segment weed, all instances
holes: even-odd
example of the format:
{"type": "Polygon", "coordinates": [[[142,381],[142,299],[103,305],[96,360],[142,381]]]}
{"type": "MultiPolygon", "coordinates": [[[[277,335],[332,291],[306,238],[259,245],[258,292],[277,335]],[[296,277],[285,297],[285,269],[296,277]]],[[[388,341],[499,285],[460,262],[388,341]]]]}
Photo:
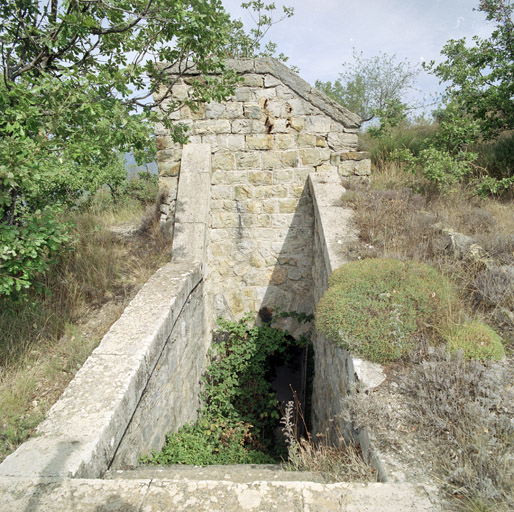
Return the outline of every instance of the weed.
{"type": "MultiPolygon", "coordinates": [[[[277,448],[273,442],[275,428],[279,419],[278,402],[267,377],[271,369],[271,358],[286,360],[288,349],[299,344],[288,332],[271,326],[272,319],[260,326],[250,326],[252,315],[248,314],[237,322],[218,319],[220,330],[213,335],[213,347],[210,354],[211,362],[203,379],[204,386],[202,407],[199,413],[199,420],[193,425],[186,425],[174,433],[168,435],[166,444],[162,450],[143,458],[143,462],[158,464],[193,464],[197,465],[247,463],[267,463],[275,461],[277,448]]],[[[295,317],[300,321],[306,321],[306,316],[285,313],[281,316],[295,317]]]]}
{"type": "Polygon", "coordinates": [[[291,471],[309,471],[322,473],[328,481],[365,481],[369,482],[376,481],[377,475],[371,466],[364,461],[359,447],[353,443],[345,440],[343,436],[336,432],[336,442],[333,441],[335,435],[323,434],[318,434],[314,440],[306,427],[299,403],[296,399],[287,403],[281,421],[282,429],[288,450],[288,456],[284,468],[291,471]],[[300,417],[306,437],[299,437],[298,421],[300,417]]]}

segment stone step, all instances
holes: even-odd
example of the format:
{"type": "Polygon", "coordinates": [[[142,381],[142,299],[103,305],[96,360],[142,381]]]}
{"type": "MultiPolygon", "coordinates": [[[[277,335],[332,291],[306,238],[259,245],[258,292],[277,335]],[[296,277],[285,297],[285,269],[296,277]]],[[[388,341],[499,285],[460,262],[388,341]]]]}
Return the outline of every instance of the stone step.
{"type": "Polygon", "coordinates": [[[226,481],[238,483],[249,483],[259,481],[277,482],[294,481],[305,481],[321,483],[327,483],[331,481],[327,475],[319,472],[307,472],[287,471],[279,465],[254,465],[238,464],[232,465],[190,466],[186,465],[152,466],[147,465],[125,470],[110,470],[103,478],[108,479],[154,479],[204,481],[226,481]]]}
{"type": "Polygon", "coordinates": [[[227,481],[136,479],[96,480],[52,478],[26,478],[0,477],[1,510],[31,512],[162,512],[166,511],[181,512],[398,512],[438,512],[442,509],[435,504],[435,491],[420,485],[404,483],[345,483],[323,484],[312,482],[269,482],[239,483],[227,481]]]}

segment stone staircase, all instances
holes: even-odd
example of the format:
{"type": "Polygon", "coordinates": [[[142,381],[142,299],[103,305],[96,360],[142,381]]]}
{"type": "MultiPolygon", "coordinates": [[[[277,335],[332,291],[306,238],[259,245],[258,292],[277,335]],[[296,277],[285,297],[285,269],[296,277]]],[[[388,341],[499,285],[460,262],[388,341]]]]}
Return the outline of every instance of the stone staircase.
{"type": "Polygon", "coordinates": [[[184,512],[237,512],[244,511],[269,512],[424,512],[441,510],[436,504],[435,491],[424,486],[407,483],[327,483],[320,473],[288,472],[277,466],[233,465],[227,466],[195,467],[191,466],[153,467],[139,467],[133,470],[116,470],[108,472],[104,479],[22,478],[0,478],[1,511],[12,512],[184,512]]]}

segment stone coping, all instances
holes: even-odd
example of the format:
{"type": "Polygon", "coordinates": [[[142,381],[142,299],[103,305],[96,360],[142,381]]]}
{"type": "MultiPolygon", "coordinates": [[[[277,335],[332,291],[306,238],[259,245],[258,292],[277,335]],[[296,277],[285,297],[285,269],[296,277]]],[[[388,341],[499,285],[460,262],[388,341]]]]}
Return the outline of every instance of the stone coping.
{"type": "Polygon", "coordinates": [[[114,480],[54,479],[21,479],[0,477],[0,495],[2,499],[2,510],[24,512],[129,512],[133,511],[158,512],[168,511],[181,512],[237,512],[246,511],[269,512],[275,510],[283,512],[432,512],[440,510],[430,499],[433,490],[421,485],[409,484],[347,483],[324,484],[305,481],[256,481],[247,483],[207,480],[203,481],[154,479],[114,480]]]}
{"type": "MultiPolygon", "coordinates": [[[[289,87],[299,96],[316,107],[322,112],[337,122],[342,123],[344,127],[351,131],[359,129],[362,123],[362,119],[357,115],[336,102],[301,78],[299,75],[277,60],[269,57],[264,58],[228,59],[225,62],[225,68],[236,72],[241,75],[250,74],[267,74],[271,75],[289,87]]],[[[198,76],[200,72],[189,64],[178,64],[166,67],[165,63],[159,65],[163,68],[167,68],[166,72],[171,75],[189,76],[188,75],[198,76]]]]}
{"type": "Polygon", "coordinates": [[[114,324],[48,413],[46,419],[38,426],[35,437],[31,438],[5,459],[0,466],[0,476],[98,478],[107,470],[154,369],[166,342],[190,294],[202,278],[201,265],[182,262],[176,263],[171,262],[159,269],[143,287],[114,324]]]}

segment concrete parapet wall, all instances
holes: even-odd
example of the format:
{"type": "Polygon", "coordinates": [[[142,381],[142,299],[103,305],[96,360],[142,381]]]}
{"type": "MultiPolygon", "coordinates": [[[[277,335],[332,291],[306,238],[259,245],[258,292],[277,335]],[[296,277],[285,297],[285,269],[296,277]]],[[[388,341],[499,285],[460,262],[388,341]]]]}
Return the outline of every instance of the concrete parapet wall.
{"type": "MultiPolygon", "coordinates": [[[[341,435],[347,438],[354,438],[361,446],[364,457],[370,461],[377,471],[380,481],[386,481],[386,475],[382,464],[370,446],[367,429],[354,430],[351,422],[347,420],[342,400],[352,392],[355,384],[368,363],[359,359],[358,372],[353,355],[315,331],[313,338],[315,361],[312,402],[313,433],[328,433],[334,437],[341,435]]],[[[345,191],[342,183],[344,178],[337,172],[327,172],[322,175],[314,174],[309,176],[309,183],[313,199],[315,224],[314,235],[313,278],[313,292],[316,305],[327,288],[329,275],[335,270],[347,262],[347,247],[357,240],[358,233],[353,223],[353,211],[341,206],[342,196],[345,191]]]]}
{"type": "MultiPolygon", "coordinates": [[[[108,332],[37,429],[36,436],[22,445],[0,465],[0,476],[52,476],[86,478],[99,478],[110,465],[133,417],[138,418],[136,412],[144,395],[152,385],[152,379],[158,378],[161,355],[170,351],[169,344],[176,343],[175,331],[181,328],[193,290],[197,289],[202,277],[199,264],[193,267],[183,263],[169,263],[156,272],[145,285],[108,332]]],[[[143,451],[153,446],[157,434],[154,428],[134,449],[143,451]]],[[[187,389],[188,381],[185,373],[181,391],[191,396],[192,391],[187,389]]],[[[198,354],[202,354],[204,342],[200,337],[191,341],[199,344],[198,354]]],[[[162,425],[161,440],[170,427],[162,425]]],[[[198,404],[194,399],[192,408],[198,404]]]]}

